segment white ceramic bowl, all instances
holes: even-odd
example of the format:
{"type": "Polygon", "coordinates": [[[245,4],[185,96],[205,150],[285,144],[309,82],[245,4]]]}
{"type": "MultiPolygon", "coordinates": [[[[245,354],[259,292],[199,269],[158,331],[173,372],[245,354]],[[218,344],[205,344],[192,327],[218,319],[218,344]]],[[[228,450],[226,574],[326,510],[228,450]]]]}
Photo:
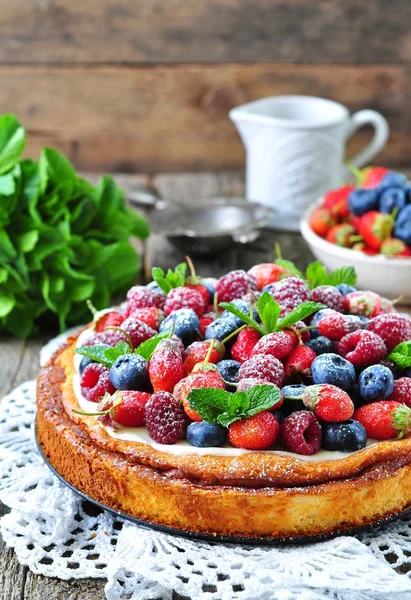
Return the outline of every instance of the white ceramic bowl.
{"type": "Polygon", "coordinates": [[[394,299],[403,296],[401,303],[411,304],[411,258],[390,258],[382,255],[370,256],[360,252],[332,244],[314,233],[309,224],[310,218],[314,209],[322,203],[322,199],[307,209],[300,221],[300,228],[302,235],[316,258],[324,264],[330,271],[343,266],[353,266],[357,273],[357,288],[362,289],[368,289],[390,299],[394,299]]]}

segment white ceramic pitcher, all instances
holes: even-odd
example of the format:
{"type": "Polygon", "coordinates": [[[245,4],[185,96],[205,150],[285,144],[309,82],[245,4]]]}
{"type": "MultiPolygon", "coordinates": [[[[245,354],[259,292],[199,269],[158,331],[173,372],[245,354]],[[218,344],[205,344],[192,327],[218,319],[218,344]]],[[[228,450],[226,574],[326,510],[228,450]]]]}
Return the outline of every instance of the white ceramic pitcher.
{"type": "Polygon", "coordinates": [[[236,126],[246,148],[246,194],[248,199],[275,208],[278,213],[273,226],[280,229],[298,230],[300,218],[306,207],[326,192],[341,185],[347,175],[344,164],[346,142],[360,127],[371,124],[375,130],[373,139],[360,153],[350,159],[355,166],[362,167],[369,163],[385,145],[389,134],[388,123],[380,113],[372,110],[363,110],[351,115],[346,107],[328,99],[306,96],[276,96],[263,99],[232,109],[229,116],[236,126]]]}

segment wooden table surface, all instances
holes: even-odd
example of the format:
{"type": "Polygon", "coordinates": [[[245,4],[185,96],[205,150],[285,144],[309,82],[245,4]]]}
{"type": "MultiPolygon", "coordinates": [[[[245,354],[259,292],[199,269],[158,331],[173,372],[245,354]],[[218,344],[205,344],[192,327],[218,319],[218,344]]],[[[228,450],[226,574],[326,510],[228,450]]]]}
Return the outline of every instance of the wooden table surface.
{"type": "MultiPolygon", "coordinates": [[[[0,538],[0,600],[91,600],[103,600],[105,580],[81,580],[63,581],[35,575],[18,563],[13,550],[7,549],[0,538]]],[[[223,254],[212,259],[195,261],[198,273],[204,276],[218,276],[232,269],[238,268],[247,269],[256,263],[270,261],[274,256],[274,243],[279,242],[284,257],[296,262],[298,267],[304,268],[313,257],[299,234],[291,234],[266,230],[258,240],[247,246],[237,245],[223,254]]],[[[121,175],[115,176],[124,189],[131,190],[146,184],[154,184],[164,197],[176,199],[184,203],[213,196],[229,196],[242,195],[244,188],[242,176],[237,172],[213,174],[207,173],[171,175],[158,175],[150,179],[144,176],[121,175]]],[[[24,381],[35,378],[38,371],[38,354],[40,349],[52,335],[43,334],[25,341],[3,336],[0,342],[0,398],[24,381]]],[[[183,254],[172,247],[168,242],[157,235],[152,235],[148,247],[148,253],[152,264],[166,268],[171,267],[185,259],[183,254]]],[[[0,504],[0,515],[5,513],[7,509],[0,504]]]]}

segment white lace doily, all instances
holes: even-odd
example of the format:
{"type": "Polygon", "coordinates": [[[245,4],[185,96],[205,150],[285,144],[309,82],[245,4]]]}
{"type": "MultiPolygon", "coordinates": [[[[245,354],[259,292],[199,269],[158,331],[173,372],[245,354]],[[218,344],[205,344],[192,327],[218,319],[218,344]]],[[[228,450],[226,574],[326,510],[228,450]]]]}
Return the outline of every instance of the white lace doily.
{"type": "Polygon", "coordinates": [[[326,598],[336,600],[380,600],[387,599],[405,600],[411,598],[411,579],[407,574],[411,569],[411,517],[405,517],[360,536],[346,536],[325,542],[301,546],[260,547],[211,543],[180,538],[127,523],[107,512],[100,511],[63,485],[50,471],[37,452],[33,434],[35,382],[27,382],[13,391],[0,403],[0,500],[12,510],[0,520],[0,528],[6,544],[14,548],[19,561],[35,573],[65,579],[90,577],[107,579],[105,590],[107,600],[171,600],[174,592],[194,600],[318,600],[326,598]]]}

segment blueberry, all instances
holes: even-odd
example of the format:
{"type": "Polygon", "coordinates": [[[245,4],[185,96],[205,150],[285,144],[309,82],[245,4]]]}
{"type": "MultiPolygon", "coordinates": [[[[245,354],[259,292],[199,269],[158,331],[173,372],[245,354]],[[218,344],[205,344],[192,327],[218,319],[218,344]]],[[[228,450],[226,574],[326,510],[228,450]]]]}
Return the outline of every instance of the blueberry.
{"type": "Polygon", "coordinates": [[[375,364],[364,369],[359,376],[359,386],[361,395],[365,402],[372,402],[385,399],[389,397],[393,391],[394,385],[394,378],[392,372],[386,366],[375,364]]]}
{"type": "Polygon", "coordinates": [[[409,367],[405,369],[404,376],[406,377],[410,377],[411,379],[411,367],[409,367]]]}
{"type": "Polygon", "coordinates": [[[328,353],[332,353],[334,349],[333,342],[324,336],[320,336],[306,343],[304,343],[315,351],[317,355],[328,353]]]}
{"type": "Polygon", "coordinates": [[[394,228],[394,237],[400,239],[406,243],[406,244],[411,245],[411,205],[407,205],[400,211],[397,217],[394,228]]]}
{"type": "Polygon", "coordinates": [[[174,334],[182,340],[185,346],[187,346],[195,340],[198,328],[199,328],[199,319],[195,312],[191,309],[183,308],[175,311],[165,318],[160,325],[159,330],[161,332],[171,331],[174,325],[174,334]]]}
{"type": "MultiPolygon", "coordinates": [[[[238,383],[238,375],[241,365],[238,361],[232,360],[222,360],[216,365],[219,372],[222,377],[226,382],[233,383],[238,383]]],[[[227,391],[235,391],[237,386],[230,385],[226,383],[226,387],[227,391]]]]}
{"type": "Polygon", "coordinates": [[[284,421],[286,417],[286,415],[280,410],[274,410],[270,411],[276,418],[278,420],[279,424],[282,424],[284,421]]]}
{"type": "Polygon", "coordinates": [[[334,423],[322,423],[322,431],[323,435],[322,440],[322,447],[327,450],[346,452],[349,452],[361,449],[365,447],[367,440],[367,434],[363,425],[354,419],[350,419],[346,421],[334,423]]]}
{"type": "MultiPolygon", "coordinates": [[[[312,316],[310,323],[310,326],[316,326],[319,322],[326,314],[330,314],[335,312],[335,311],[329,308],[325,308],[320,310],[312,316]]],[[[318,329],[314,329],[310,331],[311,338],[316,338],[320,335],[318,329]]]]}
{"type": "Polygon", "coordinates": [[[357,291],[357,289],[353,286],[343,283],[341,284],[339,284],[336,286],[337,288],[343,296],[345,296],[349,293],[351,293],[357,291]]]}
{"type": "Polygon", "coordinates": [[[379,196],[379,192],[375,189],[363,189],[359,188],[354,190],[350,193],[348,202],[350,210],[355,216],[361,216],[366,213],[372,210],[377,210],[378,206],[379,196]]]}
{"type": "Polygon", "coordinates": [[[385,213],[391,214],[394,208],[402,209],[406,204],[406,197],[405,190],[401,188],[397,187],[386,188],[380,195],[379,208],[380,212],[385,213]]]}
{"type": "Polygon", "coordinates": [[[380,182],[377,188],[380,192],[388,188],[393,187],[397,187],[404,188],[406,185],[408,180],[406,175],[402,173],[398,172],[391,171],[385,175],[380,182]]]}
{"type": "Polygon", "coordinates": [[[327,353],[316,357],[311,366],[313,381],[316,384],[327,383],[339,387],[349,393],[353,388],[356,379],[356,375],[354,367],[351,363],[344,358],[334,353],[327,353]]]}
{"type": "Polygon", "coordinates": [[[210,295],[210,304],[212,303],[214,299],[215,291],[216,291],[213,283],[213,280],[208,278],[202,278],[201,283],[208,291],[210,295]]]}
{"type": "Polygon", "coordinates": [[[353,402],[355,409],[359,408],[364,405],[364,401],[361,395],[359,385],[355,384],[352,391],[350,392],[350,396],[353,402]]]}
{"type": "Polygon", "coordinates": [[[109,372],[109,379],[113,386],[118,390],[131,390],[144,391],[147,387],[149,383],[148,372],[148,361],[138,354],[126,354],[117,358],[109,372]]]}
{"type": "Polygon", "coordinates": [[[227,434],[227,429],[219,425],[202,422],[193,422],[188,427],[186,431],[186,439],[192,446],[201,447],[209,447],[222,446],[226,442],[227,434]]]}
{"type": "MultiPolygon", "coordinates": [[[[243,300],[239,299],[235,299],[230,302],[235,305],[240,311],[249,315],[250,311],[249,304],[243,300]]],[[[236,324],[236,328],[241,327],[245,322],[226,309],[221,316],[222,319],[229,319],[234,320],[236,324]]],[[[256,310],[257,309],[253,309],[253,316],[254,320],[258,320],[258,314],[256,310]]]]}
{"type": "Polygon", "coordinates": [[[146,289],[147,288],[160,294],[165,295],[165,293],[158,285],[154,280],[146,285],[146,289]]]}
{"type": "Polygon", "coordinates": [[[223,319],[219,318],[214,321],[207,326],[205,333],[205,339],[209,339],[214,338],[220,341],[224,340],[228,336],[235,331],[238,327],[235,320],[229,318],[223,319]]]}
{"type": "Polygon", "coordinates": [[[301,384],[293,384],[285,386],[281,389],[281,393],[284,399],[284,402],[281,408],[285,415],[287,416],[295,411],[306,410],[306,408],[301,398],[306,387],[305,385],[301,384]]]}

